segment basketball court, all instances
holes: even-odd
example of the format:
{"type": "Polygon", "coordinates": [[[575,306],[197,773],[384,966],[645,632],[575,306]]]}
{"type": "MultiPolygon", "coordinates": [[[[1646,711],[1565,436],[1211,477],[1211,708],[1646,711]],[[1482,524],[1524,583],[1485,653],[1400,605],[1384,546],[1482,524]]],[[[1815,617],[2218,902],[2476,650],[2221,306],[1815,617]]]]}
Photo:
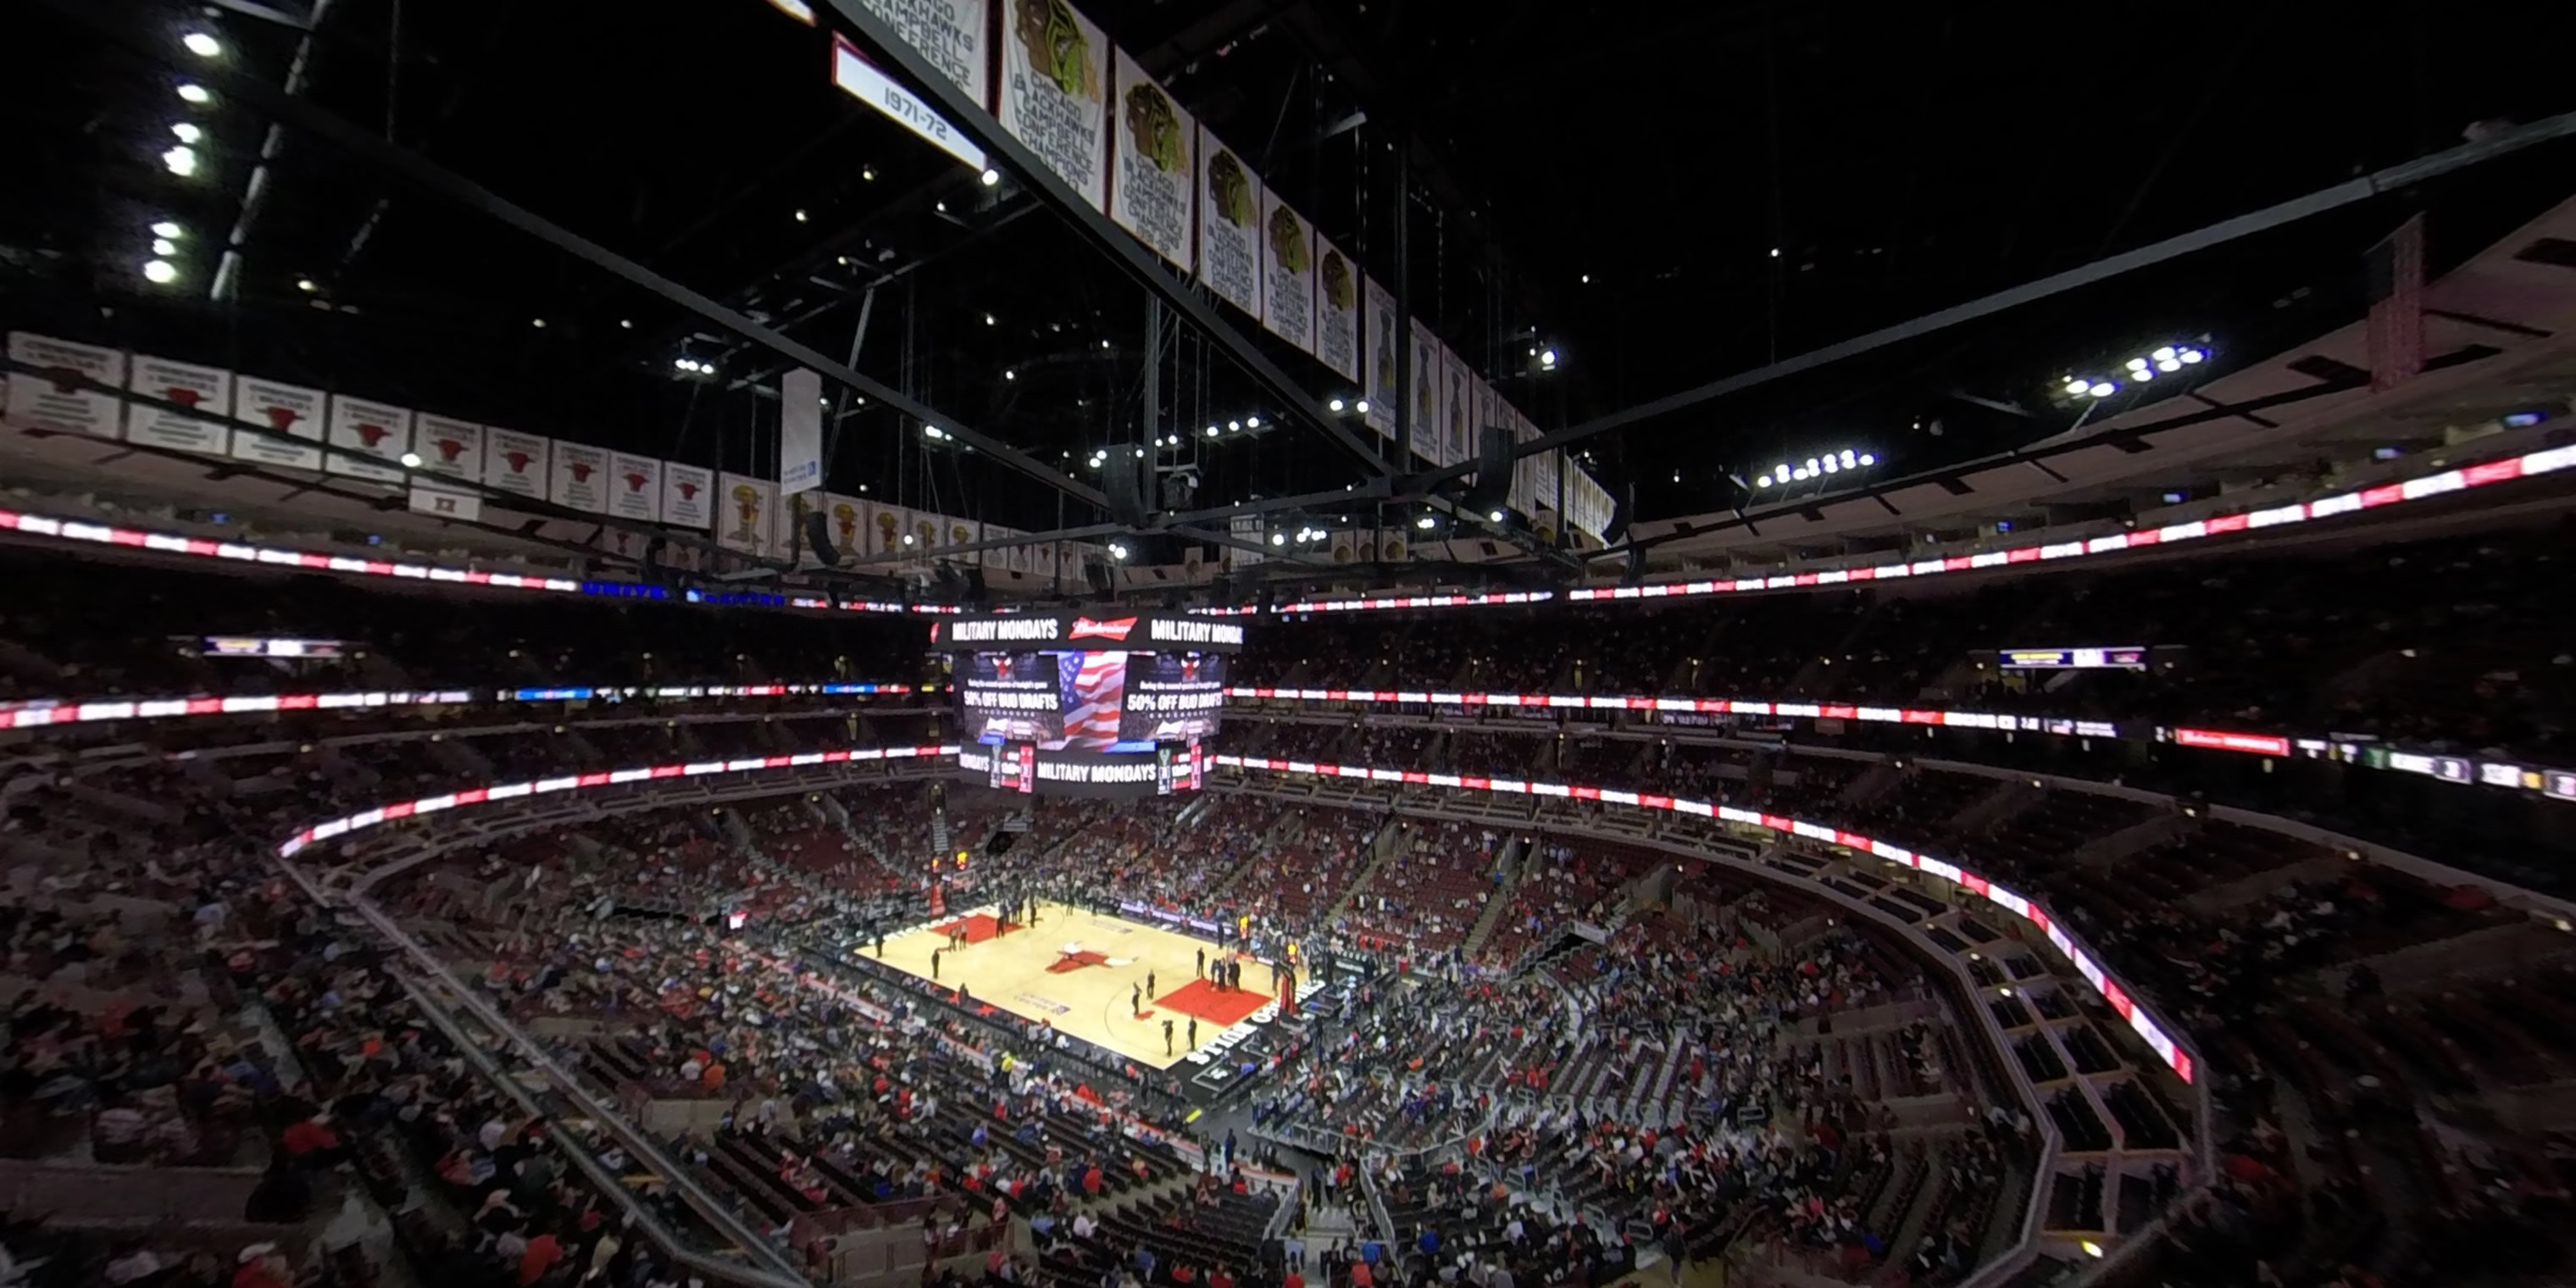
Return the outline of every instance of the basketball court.
{"type": "Polygon", "coordinates": [[[927,979],[932,977],[931,953],[948,948],[950,927],[964,931],[966,946],[941,953],[936,982],[949,988],[963,985],[971,999],[1107,1048],[1152,1069],[1169,1068],[1190,1053],[1189,1024],[1195,1017],[1200,1048],[1272,1001],[1270,966],[1246,957],[1241,990],[1221,990],[1195,976],[1200,952],[1212,966],[1223,956],[1219,944],[1162,927],[1052,903],[1040,903],[1035,927],[999,923],[991,906],[940,919],[885,941],[884,964],[927,979]],[[1151,972],[1158,996],[1135,1000],[1151,972]],[[1163,1022],[1173,1022],[1171,1055],[1164,1055],[1163,1022]]]}

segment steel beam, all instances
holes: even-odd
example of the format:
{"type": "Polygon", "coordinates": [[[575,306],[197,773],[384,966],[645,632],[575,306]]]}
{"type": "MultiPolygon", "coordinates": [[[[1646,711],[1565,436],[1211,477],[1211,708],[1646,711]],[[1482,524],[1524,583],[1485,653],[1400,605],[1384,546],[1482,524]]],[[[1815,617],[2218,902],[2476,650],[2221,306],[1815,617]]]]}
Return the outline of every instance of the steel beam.
{"type": "MultiPolygon", "coordinates": [[[[1096,488],[1061,473],[984,432],[940,412],[702,294],[658,274],[510,202],[451,172],[260,80],[214,63],[186,64],[187,74],[278,120],[436,196],[499,221],[797,364],[865,393],[902,414],[938,427],[1018,472],[1105,510],[1106,498],[1096,488]]],[[[150,61],[179,70],[178,55],[149,28],[128,23],[76,0],[38,0],[107,41],[150,61]]]]}
{"type": "Polygon", "coordinates": [[[1394,472],[1369,444],[1337,419],[1318,412],[1313,395],[1262,352],[1256,343],[1219,312],[1216,304],[1169,271],[1158,256],[1081,197],[1034,152],[1004,130],[992,112],[970,98],[860,0],[826,0],[829,5],[879,58],[881,68],[903,83],[998,164],[1007,165],[1020,186],[1055,208],[1076,230],[1210,338],[1249,373],[1266,394],[1280,404],[1289,420],[1321,431],[1379,477],[1394,472]]]}

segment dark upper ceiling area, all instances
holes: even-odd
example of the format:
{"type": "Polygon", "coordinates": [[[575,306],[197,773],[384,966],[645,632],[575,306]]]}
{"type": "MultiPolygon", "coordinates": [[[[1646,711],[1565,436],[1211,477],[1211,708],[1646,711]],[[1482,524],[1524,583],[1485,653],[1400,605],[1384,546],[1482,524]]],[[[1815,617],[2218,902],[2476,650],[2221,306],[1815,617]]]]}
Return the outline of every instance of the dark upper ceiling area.
{"type": "MultiPolygon", "coordinates": [[[[2471,2],[2348,22],[2276,0],[2221,11],[2027,4],[1408,2],[1404,0],[1095,0],[1083,9],[1377,277],[1393,272],[1397,211],[1407,220],[1413,309],[1545,429],[1571,424],[2452,146],[2476,123],[2531,120],[2576,107],[2562,52],[2576,45],[2576,8],[2471,2]],[[1552,373],[1526,361],[1538,343],[1564,355],[1552,373]]],[[[217,34],[225,67],[281,85],[301,56],[306,100],[578,234],[831,354],[1079,478],[1092,450],[1178,432],[1164,459],[1199,464],[1201,504],[1337,488],[1362,477],[1356,458],[1279,414],[1219,346],[1178,327],[1152,370],[1165,421],[1145,427],[1148,293],[1015,182],[991,187],[830,84],[827,36],[756,0],[645,7],[520,0],[129,0],[135,30],[217,34]],[[1202,434],[1256,416],[1264,430],[1202,434]]],[[[7,0],[0,72],[14,180],[0,196],[0,322],[298,378],[515,428],[738,469],[759,469],[778,361],[487,216],[430,197],[226,98],[191,106],[174,93],[184,73],[103,42],[45,0],[7,0]],[[160,219],[187,226],[177,283],[149,284],[136,271],[160,219]],[[177,122],[202,128],[198,173],[175,177],[159,158],[177,122]],[[217,250],[240,227],[239,263],[225,270],[217,250]]],[[[2412,210],[2427,211],[2436,271],[2564,196],[2570,145],[2560,143],[1593,440],[1593,468],[1645,518],[1718,509],[1773,461],[1858,446],[1892,469],[1928,467],[2057,433],[2076,413],[2046,398],[2055,379],[2171,338],[2209,336],[2212,375],[2359,314],[2361,252],[2412,210]]],[[[1101,516],[877,406],[850,406],[831,437],[830,486],[1030,529],[1101,516]]],[[[1341,382],[1236,318],[1320,403],[1341,382]]]]}

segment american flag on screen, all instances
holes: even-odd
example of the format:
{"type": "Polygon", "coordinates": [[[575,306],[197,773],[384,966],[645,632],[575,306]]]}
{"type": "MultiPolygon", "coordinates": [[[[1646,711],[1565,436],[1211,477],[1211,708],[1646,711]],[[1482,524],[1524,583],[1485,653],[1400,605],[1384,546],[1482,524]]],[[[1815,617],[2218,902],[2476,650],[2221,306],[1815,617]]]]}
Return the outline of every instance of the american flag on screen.
{"type": "Polygon", "coordinates": [[[1105,746],[1118,740],[1123,702],[1126,654],[1115,652],[1059,653],[1059,708],[1063,713],[1063,734],[1070,744],[1105,746]]]}

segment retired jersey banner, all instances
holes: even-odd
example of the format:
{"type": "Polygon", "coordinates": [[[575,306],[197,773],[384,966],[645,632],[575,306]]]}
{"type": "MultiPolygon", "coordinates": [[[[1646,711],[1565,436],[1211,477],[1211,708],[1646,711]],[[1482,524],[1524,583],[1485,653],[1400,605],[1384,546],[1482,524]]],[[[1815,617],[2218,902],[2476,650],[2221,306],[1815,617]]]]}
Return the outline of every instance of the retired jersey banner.
{"type": "Polygon", "coordinates": [[[709,529],[714,524],[714,474],[706,468],[672,462],[662,462],[662,482],[659,521],[668,525],[709,529]]]}
{"type": "Polygon", "coordinates": [[[422,459],[421,472],[476,481],[483,477],[484,431],[482,426],[422,412],[415,418],[413,434],[414,450],[422,459]]]}
{"type": "MultiPolygon", "coordinates": [[[[1398,345],[1406,342],[1405,329],[1399,324],[1392,294],[1373,278],[1363,281],[1365,378],[1363,385],[1367,407],[1362,420],[1382,436],[1392,437],[1398,406],[1398,345]]],[[[1393,462],[1401,468],[1409,463],[1393,462]]]]}
{"type": "Polygon", "coordinates": [[[119,437],[123,400],[113,390],[126,387],[126,359],[123,351],[15,331],[8,338],[10,357],[16,361],[107,385],[107,390],[89,390],[35,375],[13,372],[8,383],[8,418],[21,426],[110,439],[119,437]]]}
{"type": "Polygon", "coordinates": [[[328,454],[325,467],[329,473],[380,481],[401,481],[404,476],[399,460],[410,448],[413,414],[410,410],[363,399],[334,394],[330,401],[330,419],[327,440],[335,450],[328,454]]]}
{"type": "Polygon", "coordinates": [[[553,504],[591,513],[608,512],[609,453],[603,449],[558,439],[554,444],[547,497],[553,504]]]}
{"type": "Polygon", "coordinates": [[[542,497],[548,495],[552,444],[550,439],[487,426],[484,482],[488,487],[530,497],[542,497]]]}
{"type": "MultiPolygon", "coordinates": [[[[326,395],[321,391],[245,375],[235,377],[233,418],[264,426],[275,433],[319,444],[325,436],[326,395]]],[[[231,457],[268,465],[318,471],[323,468],[322,449],[242,430],[232,435],[231,457]]]]}
{"type": "Polygon", "coordinates": [[[1109,213],[1114,221],[1185,273],[1193,267],[1193,228],[1194,153],[1198,142],[1196,122],[1122,50],[1115,51],[1117,109],[1109,213]]]}
{"type": "Polygon", "coordinates": [[[1062,0],[1014,0],[1005,11],[998,118],[1005,129],[1022,142],[1094,209],[1106,210],[1108,42],[1094,24],[1062,0]]]}
{"type": "Polygon", "coordinates": [[[860,0],[861,4],[987,111],[992,105],[988,50],[990,24],[988,0],[860,0]]]}
{"type": "Polygon", "coordinates": [[[719,547],[743,554],[766,557],[776,549],[775,524],[780,503],[775,482],[731,473],[718,474],[715,531],[719,547]]]}
{"type": "MultiPolygon", "coordinates": [[[[128,387],[135,393],[209,411],[214,416],[229,416],[233,376],[228,371],[139,354],[133,356],[128,387]]],[[[224,424],[137,403],[128,409],[125,430],[127,442],[214,456],[227,454],[230,429],[224,424]]]]}
{"type": "Polygon", "coordinates": [[[662,464],[658,459],[622,453],[612,453],[609,461],[608,512],[616,517],[648,523],[660,521],[663,485],[662,464]]]}
{"type": "Polygon", "coordinates": [[[1266,188],[1262,201],[1263,326],[1309,354],[1315,350],[1314,305],[1314,242],[1307,222],[1266,188]]]}
{"type": "Polygon", "coordinates": [[[1202,127],[1199,136],[1197,190],[1200,199],[1198,277],[1218,296],[1257,319],[1262,315],[1262,256],[1259,231],[1262,185],[1235,153],[1202,127]]]}
{"type": "Polygon", "coordinates": [[[1316,319],[1316,342],[1313,352],[1326,366],[1342,378],[1355,383],[1360,380],[1359,333],[1360,283],[1356,268],[1346,256],[1318,233],[1312,238],[1317,264],[1314,304],[1316,319]]]}
{"type": "Polygon", "coordinates": [[[1427,326],[1416,320],[1411,323],[1413,398],[1410,423],[1413,452],[1437,465],[1449,464],[1450,459],[1442,454],[1444,443],[1442,398],[1446,384],[1442,359],[1442,348],[1427,326]]]}

